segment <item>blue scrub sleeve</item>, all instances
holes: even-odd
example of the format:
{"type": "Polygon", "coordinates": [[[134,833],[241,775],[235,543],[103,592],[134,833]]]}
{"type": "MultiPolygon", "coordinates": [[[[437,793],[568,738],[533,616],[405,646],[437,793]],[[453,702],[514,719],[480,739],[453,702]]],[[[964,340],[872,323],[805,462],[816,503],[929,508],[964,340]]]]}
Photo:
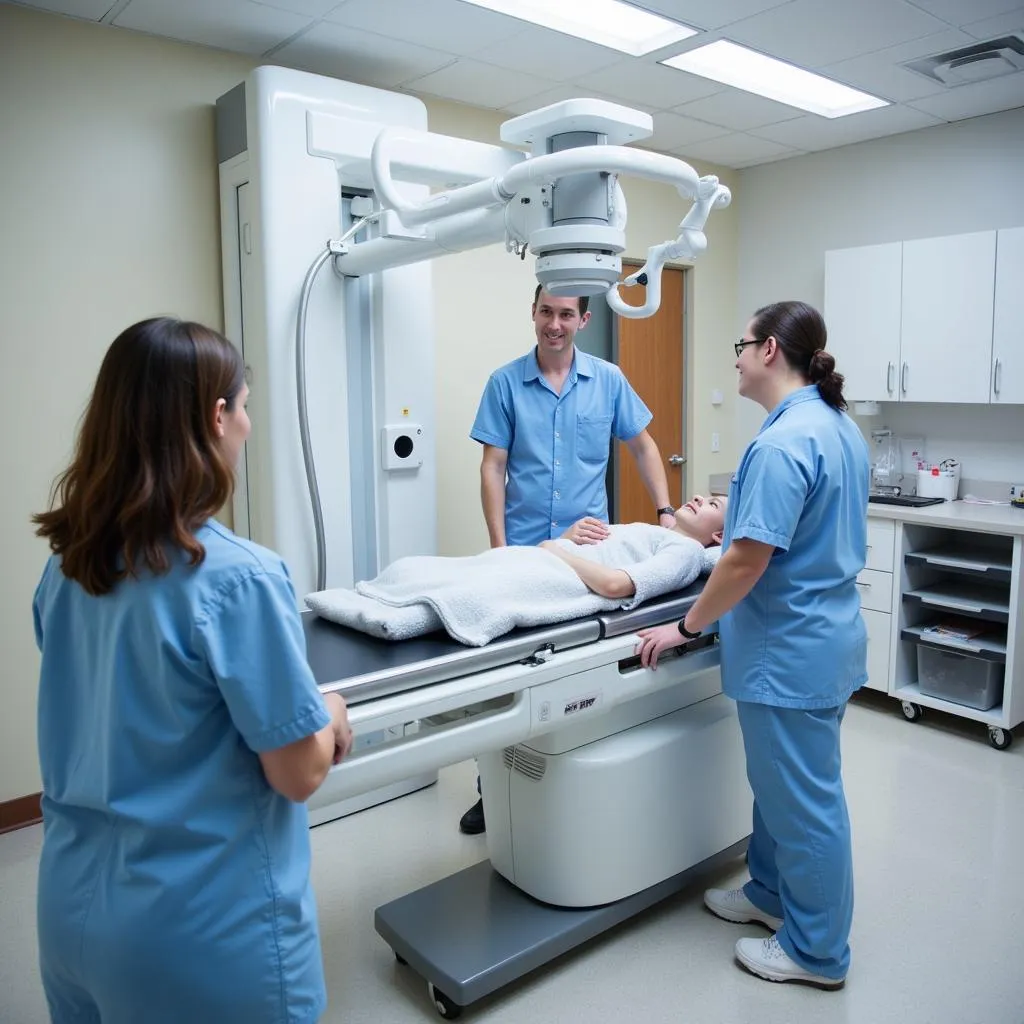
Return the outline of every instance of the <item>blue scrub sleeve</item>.
{"type": "Polygon", "coordinates": [[[485,387],[470,434],[471,438],[479,442],[507,450],[511,448],[514,432],[514,415],[510,395],[505,394],[497,375],[491,375],[485,387]]]}
{"type": "Polygon", "coordinates": [[[653,415],[622,373],[618,371],[618,390],[615,400],[612,430],[615,437],[623,441],[631,440],[645,429],[653,419],[653,415]]]}
{"type": "Polygon", "coordinates": [[[257,753],[276,749],[315,733],[330,723],[330,717],[307,662],[304,635],[291,582],[277,573],[262,571],[241,578],[220,594],[197,622],[201,644],[233,721],[248,746],[257,753]]]}
{"type": "Polygon", "coordinates": [[[781,449],[767,445],[755,445],[742,463],[737,508],[733,519],[730,540],[749,539],[771,545],[781,551],[787,551],[804,510],[809,491],[810,483],[800,464],[788,453],[781,449]]]}

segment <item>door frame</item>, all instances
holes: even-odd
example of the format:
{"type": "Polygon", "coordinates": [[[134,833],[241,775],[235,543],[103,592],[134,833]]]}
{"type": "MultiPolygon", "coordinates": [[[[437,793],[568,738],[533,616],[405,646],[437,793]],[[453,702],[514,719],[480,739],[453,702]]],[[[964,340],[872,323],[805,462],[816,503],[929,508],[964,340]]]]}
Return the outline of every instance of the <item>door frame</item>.
{"type": "MultiPolygon", "coordinates": [[[[681,442],[686,461],[681,468],[681,494],[683,501],[689,492],[690,470],[689,445],[693,379],[691,332],[692,325],[693,279],[693,264],[679,261],[667,261],[663,268],[681,271],[683,275],[683,287],[682,362],[684,373],[684,385],[681,396],[681,442]]],[[[614,440],[611,464],[613,479],[609,503],[609,522],[617,522],[619,509],[620,451],[614,440]]],[[[611,357],[614,364],[619,366],[619,317],[612,312],[611,323],[611,357]]],[[[639,269],[647,260],[624,256],[621,260],[622,266],[639,269]]],[[[661,453],[666,458],[668,453],[661,453]]]]}

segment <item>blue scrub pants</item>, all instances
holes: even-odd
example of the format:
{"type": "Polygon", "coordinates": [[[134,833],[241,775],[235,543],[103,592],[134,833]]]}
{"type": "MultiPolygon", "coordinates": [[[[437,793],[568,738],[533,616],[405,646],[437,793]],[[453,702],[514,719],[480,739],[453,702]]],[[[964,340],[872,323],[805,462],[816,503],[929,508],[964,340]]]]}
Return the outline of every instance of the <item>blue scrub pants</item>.
{"type": "Polygon", "coordinates": [[[812,710],[783,708],[742,701],[736,703],[745,747],[748,779],[754,796],[753,831],[747,855],[751,879],[744,888],[745,895],[758,908],[785,921],[776,938],[788,956],[805,969],[832,980],[846,977],[850,961],[849,937],[853,908],[853,879],[850,825],[841,776],[840,728],[846,706],[812,710]]]}

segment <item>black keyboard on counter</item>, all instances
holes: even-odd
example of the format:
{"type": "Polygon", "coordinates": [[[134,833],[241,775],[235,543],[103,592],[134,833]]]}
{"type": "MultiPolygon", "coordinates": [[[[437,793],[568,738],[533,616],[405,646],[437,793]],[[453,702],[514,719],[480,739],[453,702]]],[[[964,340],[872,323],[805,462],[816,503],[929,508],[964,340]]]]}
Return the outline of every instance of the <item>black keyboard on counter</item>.
{"type": "Polygon", "coordinates": [[[868,502],[908,507],[923,507],[941,503],[946,499],[936,497],[925,497],[909,495],[880,495],[870,494],[868,502]]]}

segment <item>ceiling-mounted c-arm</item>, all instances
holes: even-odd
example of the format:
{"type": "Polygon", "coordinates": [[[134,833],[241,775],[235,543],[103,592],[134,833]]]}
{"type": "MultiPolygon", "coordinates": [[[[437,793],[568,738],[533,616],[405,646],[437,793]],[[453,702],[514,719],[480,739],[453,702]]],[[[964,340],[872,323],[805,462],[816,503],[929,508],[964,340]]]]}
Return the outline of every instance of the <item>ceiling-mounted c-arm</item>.
{"type": "Polygon", "coordinates": [[[667,260],[697,258],[707,246],[703,228],[712,209],[728,206],[732,193],[713,176],[700,177],[682,160],[620,145],[652,134],[651,116],[598,100],[571,100],[511,120],[502,125],[502,141],[533,146],[531,156],[474,144],[473,155],[486,148],[502,155],[502,172],[485,177],[468,171],[468,182],[435,194],[420,203],[405,199],[392,174],[396,166],[403,180],[425,181],[418,171],[458,165],[468,146],[464,140],[391,127],[376,135],[369,170],[380,207],[370,218],[380,224],[377,238],[333,247],[336,272],[351,277],[504,240],[507,249],[524,257],[527,250],[537,256],[536,277],[549,294],[567,296],[604,294],[614,313],[633,318],[652,315],[660,305],[660,273],[667,260]],[[678,237],[651,248],[643,268],[623,283],[647,283],[646,302],[641,306],[627,305],[620,296],[621,254],[625,249],[626,205],[617,176],[629,174],[675,185],[680,194],[695,201],[679,226],[678,237]]]}

